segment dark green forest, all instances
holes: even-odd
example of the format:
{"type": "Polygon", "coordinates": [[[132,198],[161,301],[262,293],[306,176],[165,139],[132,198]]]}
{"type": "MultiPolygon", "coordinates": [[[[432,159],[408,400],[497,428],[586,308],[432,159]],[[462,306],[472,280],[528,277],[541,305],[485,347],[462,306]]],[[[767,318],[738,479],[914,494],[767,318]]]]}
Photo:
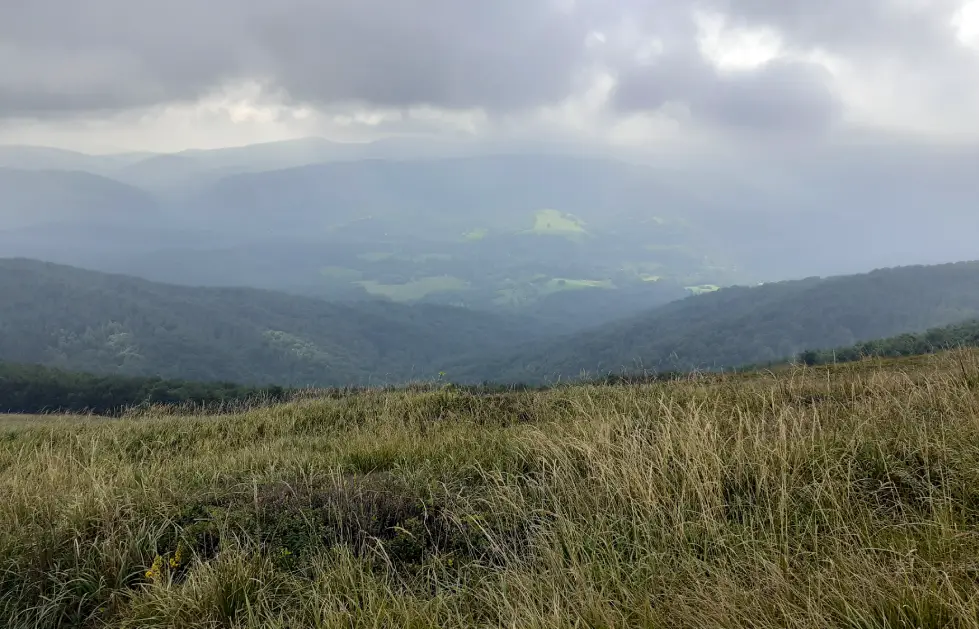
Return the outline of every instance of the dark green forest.
{"type": "Polygon", "coordinates": [[[934,328],[922,333],[909,333],[883,339],[879,339],[827,350],[808,350],[798,355],[798,362],[809,365],[815,365],[855,361],[867,358],[881,357],[886,358],[929,354],[949,349],[967,347],[979,347],[979,320],[971,320],[961,323],[934,328]]]}
{"type": "MultiPolygon", "coordinates": [[[[290,391],[280,386],[252,387],[226,382],[195,382],[180,380],[99,375],[65,371],[36,365],[0,364],[0,413],[24,413],[77,412],[113,415],[143,405],[167,405],[217,408],[236,403],[250,404],[256,402],[282,401],[290,395],[290,391]]],[[[921,334],[905,334],[827,350],[809,350],[799,354],[795,362],[810,365],[850,362],[875,357],[887,358],[929,354],[957,347],[979,347],[979,319],[931,329],[921,334]]],[[[595,384],[610,384],[644,382],[682,377],[682,371],[644,374],[615,374],[591,381],[595,384]]],[[[517,388],[524,389],[527,385],[514,385],[505,389],[482,386],[468,389],[472,391],[495,392],[517,388]]]]}
{"type": "Polygon", "coordinates": [[[205,383],[155,378],[139,378],[116,376],[105,376],[70,372],[34,365],[0,364],[0,413],[45,413],[54,412],[93,413],[103,415],[112,415],[140,405],[191,405],[195,407],[215,408],[234,403],[281,401],[290,393],[281,387],[247,387],[224,382],[205,383]]]}
{"type": "MultiPolygon", "coordinates": [[[[558,335],[541,320],[435,305],[405,305],[379,301],[338,303],[262,290],[182,287],[27,260],[3,260],[0,269],[0,361],[42,365],[66,371],[211,382],[236,382],[248,386],[364,386],[444,379],[461,384],[492,383],[538,384],[610,374],[730,369],[748,364],[771,364],[807,351],[807,359],[819,361],[825,349],[857,347],[836,354],[879,352],[869,340],[913,334],[979,317],[979,263],[900,267],[858,275],[807,279],[748,287],[733,287],[677,301],[616,323],[570,335],[558,335]]],[[[899,337],[892,346],[926,347],[932,341],[899,337]]]]}
{"type": "Polygon", "coordinates": [[[805,351],[829,349],[907,333],[915,333],[979,317],[979,261],[931,266],[912,266],[878,270],[864,274],[773,283],[752,287],[732,287],[678,301],[609,326],[529,344],[518,352],[500,354],[476,363],[455,365],[453,373],[465,379],[536,383],[622,373],[731,369],[742,365],[776,363],[805,351]]]}
{"type": "Polygon", "coordinates": [[[0,260],[0,361],[39,364],[71,371],[203,381],[232,381],[250,385],[317,386],[382,384],[434,378],[453,359],[466,353],[479,355],[524,343],[548,331],[534,320],[435,305],[404,305],[378,301],[339,303],[255,289],[199,288],[167,285],[134,278],[21,259],[0,260]]]}

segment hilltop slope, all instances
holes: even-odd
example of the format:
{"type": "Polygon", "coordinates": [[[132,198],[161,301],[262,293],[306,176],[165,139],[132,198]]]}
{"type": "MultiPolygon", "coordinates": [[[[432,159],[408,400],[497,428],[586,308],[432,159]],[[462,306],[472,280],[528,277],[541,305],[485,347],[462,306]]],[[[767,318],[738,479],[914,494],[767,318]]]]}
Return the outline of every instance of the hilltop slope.
{"type": "Polygon", "coordinates": [[[231,415],[175,417],[150,413],[138,418],[0,417],[0,544],[0,627],[109,627],[155,629],[386,627],[461,629],[503,627],[787,628],[977,628],[976,563],[979,548],[979,356],[974,352],[864,365],[702,377],[692,381],[633,386],[587,386],[485,395],[450,389],[377,391],[313,399],[231,415]]]}
{"type": "Polygon", "coordinates": [[[467,351],[480,353],[522,343],[544,332],[534,321],[439,306],[409,306],[379,302],[341,304],[261,290],[181,287],[22,259],[0,259],[0,356],[3,360],[102,373],[284,385],[328,385],[378,383],[433,377],[451,358],[467,351]]]}

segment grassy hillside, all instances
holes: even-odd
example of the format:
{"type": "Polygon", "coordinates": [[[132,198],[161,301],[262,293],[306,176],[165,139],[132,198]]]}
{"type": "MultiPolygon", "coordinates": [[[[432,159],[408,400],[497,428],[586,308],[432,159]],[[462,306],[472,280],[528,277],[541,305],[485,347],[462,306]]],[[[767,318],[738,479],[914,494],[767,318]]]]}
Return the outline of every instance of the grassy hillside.
{"type": "Polygon", "coordinates": [[[979,320],[971,320],[965,322],[931,329],[921,334],[903,334],[898,336],[870,341],[846,347],[818,351],[814,350],[803,352],[799,357],[800,362],[812,365],[859,360],[868,357],[891,357],[921,355],[949,349],[979,346],[979,320]]]}
{"type": "Polygon", "coordinates": [[[27,260],[0,260],[0,355],[5,361],[29,363],[97,373],[260,384],[303,385],[335,385],[377,383],[433,378],[452,359],[466,352],[480,353],[514,346],[544,332],[532,320],[509,318],[441,306],[408,306],[378,302],[340,304],[260,290],[179,287],[27,260]]]}
{"type": "Polygon", "coordinates": [[[165,417],[113,420],[62,417],[0,418],[0,625],[13,628],[96,627],[549,627],[979,627],[974,569],[979,537],[979,354],[961,353],[875,364],[705,377],[680,382],[611,387],[579,386],[539,392],[477,395],[456,391],[389,391],[304,401],[232,416],[165,417]]]}
{"type": "Polygon", "coordinates": [[[806,350],[831,348],[908,332],[918,332],[979,316],[979,261],[944,265],[899,267],[858,275],[808,279],[750,287],[733,287],[688,298],[612,325],[528,346],[517,353],[489,359],[477,365],[460,365],[452,371],[466,378],[526,382],[579,377],[583,372],[598,373],[645,370],[661,371],[727,368],[780,360],[806,350]]]}

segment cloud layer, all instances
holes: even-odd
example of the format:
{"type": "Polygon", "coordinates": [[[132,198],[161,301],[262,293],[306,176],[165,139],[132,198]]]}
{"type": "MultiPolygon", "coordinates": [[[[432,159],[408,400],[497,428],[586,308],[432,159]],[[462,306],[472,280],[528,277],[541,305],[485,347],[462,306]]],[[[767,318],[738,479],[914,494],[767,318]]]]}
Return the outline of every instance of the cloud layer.
{"type": "Polygon", "coordinates": [[[961,35],[979,24],[967,25],[969,3],[959,0],[607,0],[494,0],[488,3],[453,0],[169,0],[33,0],[0,3],[0,119],[64,120],[75,117],[93,119],[161,107],[188,106],[242,85],[260,85],[262,97],[287,106],[320,112],[405,111],[422,108],[450,113],[477,111],[488,120],[537,115],[581,100],[605,84],[604,99],[590,106],[596,121],[665,112],[686,124],[709,128],[800,134],[824,133],[844,123],[951,133],[966,132],[978,101],[979,53],[961,35]]]}

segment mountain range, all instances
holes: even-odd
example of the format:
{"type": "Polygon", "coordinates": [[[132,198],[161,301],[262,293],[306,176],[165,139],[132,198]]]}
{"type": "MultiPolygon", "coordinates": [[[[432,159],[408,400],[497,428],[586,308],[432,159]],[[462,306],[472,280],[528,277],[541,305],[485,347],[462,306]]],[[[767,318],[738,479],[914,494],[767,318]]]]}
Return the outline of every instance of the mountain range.
{"type": "Polygon", "coordinates": [[[535,316],[483,312],[436,304],[400,304],[382,300],[332,301],[260,289],[187,287],[24,259],[0,259],[0,360],[97,373],[289,386],[390,384],[414,380],[446,379],[457,382],[548,383],[564,379],[645,370],[720,369],[788,359],[805,350],[819,350],[979,318],[979,262],[884,269],[865,274],[730,287],[687,297],[607,325],[577,329],[535,316]]]}
{"type": "Polygon", "coordinates": [[[453,358],[511,347],[548,333],[544,326],[520,316],[476,312],[448,306],[396,304],[379,300],[355,303],[335,303],[313,298],[248,288],[203,288],[168,285],[131,277],[101,273],[25,259],[0,260],[0,360],[99,373],[262,384],[380,384],[431,377],[453,358]]]}
{"type": "Polygon", "coordinates": [[[680,156],[639,159],[590,155],[572,146],[538,147],[534,152],[513,144],[481,145],[394,139],[365,144],[345,144],[312,139],[172,154],[89,155],[36,147],[0,147],[0,255],[39,259],[180,285],[252,287],[330,299],[452,305],[491,312],[539,317],[577,328],[603,325],[689,295],[725,286],[845,273],[901,264],[930,263],[979,258],[979,216],[974,212],[966,168],[979,158],[950,149],[926,154],[926,164],[888,159],[885,146],[854,150],[846,163],[814,152],[751,168],[719,169],[707,157],[694,164],[680,156]]]}

